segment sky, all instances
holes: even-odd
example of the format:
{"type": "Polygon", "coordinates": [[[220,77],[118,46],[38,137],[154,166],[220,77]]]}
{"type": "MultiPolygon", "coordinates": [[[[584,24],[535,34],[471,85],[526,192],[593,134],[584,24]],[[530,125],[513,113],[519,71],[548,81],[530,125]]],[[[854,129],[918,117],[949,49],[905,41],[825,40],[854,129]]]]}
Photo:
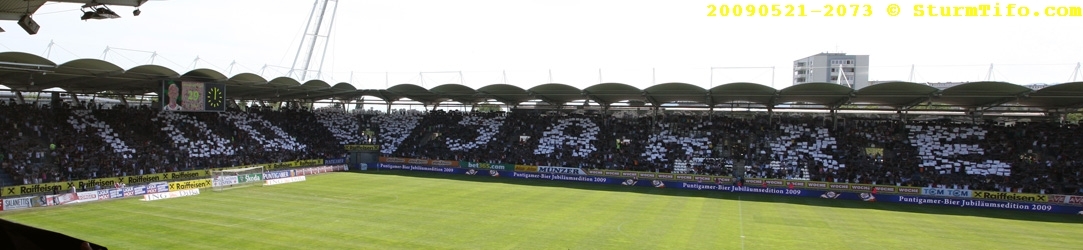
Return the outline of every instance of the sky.
{"type": "MultiPolygon", "coordinates": [[[[786,5],[805,6],[807,17],[732,17],[722,17],[718,5],[761,1],[571,1],[464,0],[460,1],[410,0],[388,1],[346,0],[339,2],[320,79],[333,83],[349,82],[362,89],[377,89],[407,82],[428,87],[454,82],[476,88],[494,83],[507,83],[527,88],[552,81],[582,88],[601,82],[619,82],[642,88],[658,83],[686,82],[707,88],[730,82],[754,82],[781,89],[791,85],[793,60],[826,51],[870,55],[870,80],[911,80],[915,82],[934,82],[994,80],[1023,84],[1069,82],[1079,62],[1083,62],[1083,16],[1069,17],[1028,16],[944,17],[914,16],[914,5],[992,5],[1006,13],[1011,2],[981,1],[859,1],[859,16],[829,16],[810,12],[838,2],[822,1],[762,2],[769,16],[771,3],[786,11],[786,5]],[[889,16],[889,3],[900,6],[899,16],[889,16]],[[715,16],[708,16],[713,3],[715,16]]],[[[182,73],[195,68],[211,68],[230,76],[247,71],[270,79],[288,74],[314,1],[196,0],[152,0],[140,8],[142,15],[133,17],[131,7],[112,7],[122,19],[80,21],[79,4],[49,3],[33,16],[42,27],[37,35],[27,35],[12,21],[0,21],[0,51],[18,51],[41,55],[59,63],[81,58],[103,59],[125,68],[149,63],[155,51],[154,63],[182,73]]],[[[1023,5],[1032,13],[1042,12],[1046,6],[1083,6],[1083,1],[1017,1],[1012,11],[1018,13],[1023,5]]]]}

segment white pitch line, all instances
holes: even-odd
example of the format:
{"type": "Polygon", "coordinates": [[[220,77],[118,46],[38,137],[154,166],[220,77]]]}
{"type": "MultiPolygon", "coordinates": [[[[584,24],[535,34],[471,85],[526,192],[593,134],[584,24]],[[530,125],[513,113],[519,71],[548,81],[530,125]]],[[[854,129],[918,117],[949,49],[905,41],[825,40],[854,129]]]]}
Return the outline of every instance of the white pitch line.
{"type": "Polygon", "coordinates": [[[739,200],[738,204],[739,212],[739,222],[740,234],[742,250],[746,249],[745,248],[745,235],[743,231],[743,217],[742,200],[740,196],[741,195],[738,196],[739,200]]]}

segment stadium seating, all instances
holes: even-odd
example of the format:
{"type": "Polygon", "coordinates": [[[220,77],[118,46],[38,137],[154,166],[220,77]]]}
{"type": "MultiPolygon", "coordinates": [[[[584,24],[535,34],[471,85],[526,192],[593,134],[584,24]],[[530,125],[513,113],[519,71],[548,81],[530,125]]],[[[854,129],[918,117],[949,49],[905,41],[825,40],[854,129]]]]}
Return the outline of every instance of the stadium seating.
{"type": "Polygon", "coordinates": [[[503,125],[505,116],[498,116],[490,118],[486,118],[478,116],[464,116],[457,124],[468,127],[477,127],[478,136],[471,141],[464,139],[452,138],[447,140],[446,144],[449,150],[454,151],[467,151],[476,149],[481,146],[493,141],[503,125]]]}
{"type": "MultiPolygon", "coordinates": [[[[810,126],[807,124],[783,124],[779,128],[780,135],[769,142],[772,152],[771,156],[774,160],[772,163],[775,168],[795,168],[805,170],[805,168],[801,168],[801,160],[806,159],[819,164],[827,169],[836,170],[845,168],[846,164],[838,162],[834,157],[834,153],[837,149],[836,139],[830,134],[828,128],[810,126]]],[[[798,179],[804,179],[803,176],[798,179]]]]}
{"type": "Polygon", "coordinates": [[[306,149],[307,145],[301,144],[292,136],[285,132],[282,128],[278,127],[263,119],[258,115],[253,113],[233,112],[219,112],[220,116],[237,128],[242,130],[253,140],[259,145],[268,150],[302,151],[306,149]]]}
{"type": "Polygon", "coordinates": [[[206,157],[223,155],[227,156],[235,154],[236,150],[230,145],[229,140],[212,132],[207,124],[193,117],[177,112],[161,111],[155,121],[160,121],[164,124],[161,128],[172,140],[175,145],[178,145],[179,149],[187,152],[189,157],[206,157]],[[181,126],[190,126],[194,128],[189,130],[182,130],[181,126]]]}
{"type": "Polygon", "coordinates": [[[127,143],[120,139],[119,134],[113,130],[111,126],[99,120],[92,114],[90,110],[74,110],[68,120],[71,126],[79,133],[85,133],[89,132],[100,136],[104,143],[112,148],[114,153],[123,154],[125,158],[131,158],[131,154],[138,154],[135,149],[128,147],[127,143]]]}
{"type": "Polygon", "coordinates": [[[564,152],[559,152],[560,147],[568,150],[571,157],[580,158],[587,157],[596,150],[593,142],[598,140],[599,128],[594,122],[589,119],[583,118],[564,118],[556,121],[556,123],[546,128],[542,133],[542,137],[538,139],[539,143],[534,151],[535,155],[544,155],[548,157],[563,157],[564,152]],[[564,133],[567,131],[577,131],[575,132],[564,133]]]}
{"type": "Polygon", "coordinates": [[[983,161],[979,160],[972,161],[958,158],[974,158],[969,156],[983,157],[985,152],[978,142],[985,139],[987,131],[976,125],[970,125],[962,126],[954,124],[952,125],[936,125],[932,126],[912,125],[907,125],[908,139],[911,145],[917,148],[922,160],[921,167],[930,168],[940,174],[960,173],[984,175],[1010,176],[1011,172],[1010,165],[998,160],[987,159],[983,161]]]}
{"type": "Polygon", "coordinates": [[[385,154],[390,154],[396,151],[402,143],[412,132],[422,118],[420,112],[413,110],[405,110],[375,117],[372,122],[379,125],[379,135],[383,143],[381,146],[381,152],[385,154]]]}
{"type": "Polygon", "coordinates": [[[343,144],[378,143],[384,156],[606,169],[722,175],[741,173],[749,177],[800,179],[835,182],[1044,193],[1079,194],[1083,178],[1083,150],[1078,139],[1083,133],[1078,125],[1044,122],[1008,123],[937,120],[909,121],[858,117],[840,120],[810,115],[663,113],[618,112],[608,115],[530,111],[486,113],[473,112],[397,110],[390,113],[324,108],[311,111],[301,108],[273,109],[255,106],[244,111],[234,109],[220,113],[191,113],[161,112],[148,107],[46,106],[1,104],[0,113],[0,141],[1,166],[9,185],[240,165],[269,161],[284,161],[312,157],[339,157],[344,153],[343,144]]]}
{"type": "Polygon", "coordinates": [[[313,112],[316,116],[321,124],[342,144],[360,144],[364,141],[363,138],[364,135],[359,132],[360,127],[358,119],[355,119],[349,114],[340,108],[334,107],[327,107],[314,110],[313,112]]]}

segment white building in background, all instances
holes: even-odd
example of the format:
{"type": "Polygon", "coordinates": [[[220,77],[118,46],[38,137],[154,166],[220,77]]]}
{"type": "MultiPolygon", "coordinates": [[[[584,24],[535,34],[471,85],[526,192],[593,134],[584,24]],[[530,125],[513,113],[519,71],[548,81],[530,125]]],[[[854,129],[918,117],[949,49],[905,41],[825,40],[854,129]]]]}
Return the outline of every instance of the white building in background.
{"type": "Polygon", "coordinates": [[[869,85],[869,55],[848,55],[844,53],[821,53],[800,59],[794,61],[793,72],[793,85],[806,83],[819,82],[838,83],[856,89],[869,85]]]}

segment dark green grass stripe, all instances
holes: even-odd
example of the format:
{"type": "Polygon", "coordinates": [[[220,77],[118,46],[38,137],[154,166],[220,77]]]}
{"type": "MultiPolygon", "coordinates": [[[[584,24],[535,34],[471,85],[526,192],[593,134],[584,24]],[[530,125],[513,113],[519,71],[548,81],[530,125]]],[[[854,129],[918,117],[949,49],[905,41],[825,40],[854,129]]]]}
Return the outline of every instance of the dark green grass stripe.
{"type": "Polygon", "coordinates": [[[1007,211],[857,202],[762,195],[633,187],[409,172],[385,172],[377,174],[338,173],[308,177],[309,181],[272,186],[238,188],[219,192],[207,191],[198,196],[150,202],[129,199],[0,213],[2,218],[59,231],[117,249],[628,249],[741,249],[739,228],[743,220],[746,249],[1076,249],[1083,240],[1072,236],[1083,230],[1083,218],[1007,211]]]}

